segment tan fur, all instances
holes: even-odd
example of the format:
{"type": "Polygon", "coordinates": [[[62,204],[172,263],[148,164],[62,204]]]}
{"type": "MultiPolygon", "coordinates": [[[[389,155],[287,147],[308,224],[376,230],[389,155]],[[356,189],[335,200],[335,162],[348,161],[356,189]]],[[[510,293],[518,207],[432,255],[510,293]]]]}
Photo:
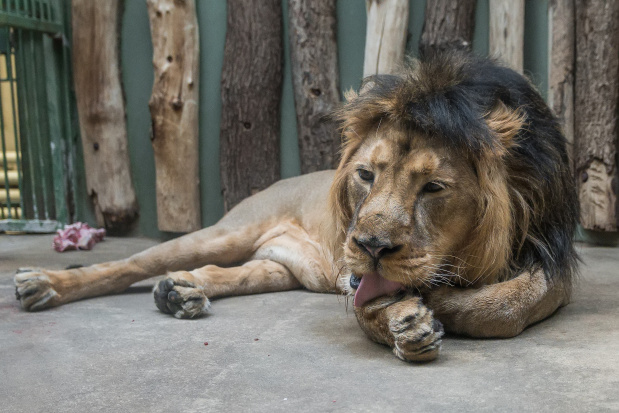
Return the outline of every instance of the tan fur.
{"type": "MultiPolygon", "coordinates": [[[[361,326],[371,339],[390,346],[400,359],[425,362],[438,356],[443,331],[435,319],[440,320],[448,331],[482,337],[506,337],[518,334],[528,325],[547,317],[568,300],[569,288],[560,284],[549,285],[541,272],[523,274],[506,282],[496,282],[510,277],[504,274],[518,217],[507,200],[513,189],[508,186],[500,152],[489,151],[477,162],[477,178],[470,165],[473,161],[441,146],[424,134],[401,129],[392,121],[370,122],[361,116],[352,116],[344,121],[345,143],[338,171],[321,172],[282,181],[242,202],[214,226],[162,244],[123,260],[70,270],[36,270],[16,274],[17,293],[25,310],[39,310],[94,296],[120,292],[137,281],[169,273],[155,288],[155,300],[160,309],[177,317],[194,317],[209,308],[209,298],[287,290],[303,286],[311,291],[350,293],[349,280],[351,273],[360,274],[375,270],[375,265],[352,240],[356,235],[375,234],[386,237],[400,248],[381,259],[377,270],[385,278],[402,283],[409,289],[392,297],[380,297],[355,310],[361,326]],[[449,187],[437,194],[421,194],[421,189],[430,180],[439,180],[449,187]],[[372,187],[359,178],[357,168],[371,168],[376,177],[372,187]],[[417,216],[412,213],[420,205],[427,209],[417,216]],[[435,283],[450,284],[433,289],[435,283]]],[[[507,148],[510,144],[510,131],[523,125],[521,116],[499,108],[488,115],[487,121],[507,148]]]]}

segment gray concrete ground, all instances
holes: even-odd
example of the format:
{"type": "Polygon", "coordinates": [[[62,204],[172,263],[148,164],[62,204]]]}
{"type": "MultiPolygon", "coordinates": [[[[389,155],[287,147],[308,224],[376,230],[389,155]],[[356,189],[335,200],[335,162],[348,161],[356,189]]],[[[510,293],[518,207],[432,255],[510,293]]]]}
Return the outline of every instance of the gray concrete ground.
{"type": "Polygon", "coordinates": [[[435,411],[547,411],[580,412],[619,411],[619,249],[580,247],[585,262],[582,279],[572,303],[548,320],[530,328],[517,338],[505,340],[479,340],[450,336],[445,339],[442,354],[436,362],[420,365],[403,363],[392,356],[388,348],[370,342],[359,329],[351,311],[347,312],[342,298],[299,291],[223,299],[215,302],[210,316],[194,320],[177,320],[156,310],[150,290],[154,281],[141,282],[123,294],[86,300],[39,313],[23,313],[15,299],[12,278],[15,269],[24,266],[63,267],[72,263],[86,264],[124,257],[154,244],[150,240],[112,238],[96,246],[93,251],[58,254],[51,250],[51,236],[0,236],[0,411],[13,412],[123,412],[286,411],[420,412],[435,411]]]}

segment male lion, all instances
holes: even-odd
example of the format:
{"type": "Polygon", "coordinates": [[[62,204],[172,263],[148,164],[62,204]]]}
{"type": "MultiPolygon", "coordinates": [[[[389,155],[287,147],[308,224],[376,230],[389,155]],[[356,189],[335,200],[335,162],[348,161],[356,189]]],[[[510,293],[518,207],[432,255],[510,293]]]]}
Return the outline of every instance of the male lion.
{"type": "Polygon", "coordinates": [[[411,361],[432,360],[438,356],[443,330],[476,337],[510,337],[550,315],[569,300],[577,260],[572,239],[578,212],[565,143],[557,121],[536,91],[522,76],[493,62],[465,54],[452,53],[427,57],[399,75],[381,75],[366,79],[360,94],[348,93],[347,102],[333,116],[341,125],[343,140],[342,158],[337,171],[324,171],[282,181],[240,203],[213,226],[154,247],[124,260],[60,271],[36,270],[15,275],[17,296],[26,310],[40,310],[88,297],[120,292],[137,281],[168,272],[154,290],[155,303],[160,310],[180,318],[197,317],[209,308],[209,298],[304,288],[317,292],[341,292],[354,296],[354,311],[363,330],[373,340],[390,346],[398,358],[411,361]]]}

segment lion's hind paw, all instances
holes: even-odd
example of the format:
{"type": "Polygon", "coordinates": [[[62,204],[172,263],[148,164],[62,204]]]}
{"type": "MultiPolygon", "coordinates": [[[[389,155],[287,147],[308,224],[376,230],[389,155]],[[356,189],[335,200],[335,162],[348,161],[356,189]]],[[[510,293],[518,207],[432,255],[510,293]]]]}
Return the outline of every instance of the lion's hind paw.
{"type": "Polygon", "coordinates": [[[38,270],[24,269],[19,269],[14,278],[16,298],[20,301],[23,308],[28,311],[36,311],[46,309],[57,305],[58,295],[52,286],[50,279],[46,274],[38,270]]]}
{"type": "Polygon", "coordinates": [[[168,314],[172,314],[175,318],[193,318],[205,314],[210,307],[210,302],[202,288],[194,284],[179,277],[177,273],[173,273],[158,283],[153,291],[155,302],[160,311],[168,314]]]}

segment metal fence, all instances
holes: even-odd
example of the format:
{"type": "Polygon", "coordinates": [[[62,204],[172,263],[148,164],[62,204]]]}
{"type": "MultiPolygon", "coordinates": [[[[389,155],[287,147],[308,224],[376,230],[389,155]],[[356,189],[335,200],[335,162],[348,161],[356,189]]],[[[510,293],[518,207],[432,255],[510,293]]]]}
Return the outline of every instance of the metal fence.
{"type": "Polygon", "coordinates": [[[0,231],[50,232],[71,220],[72,201],[71,168],[71,148],[68,142],[71,132],[69,89],[69,67],[63,10],[65,2],[50,0],[0,0],[0,231]]]}

